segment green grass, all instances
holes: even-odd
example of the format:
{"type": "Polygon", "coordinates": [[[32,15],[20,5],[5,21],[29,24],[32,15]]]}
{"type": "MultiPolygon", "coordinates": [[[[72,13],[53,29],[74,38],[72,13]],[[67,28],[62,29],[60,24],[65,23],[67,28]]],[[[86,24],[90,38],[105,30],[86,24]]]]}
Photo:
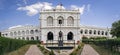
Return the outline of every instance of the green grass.
{"type": "Polygon", "coordinates": [[[25,55],[25,54],[29,48],[30,46],[31,45],[26,45],[22,47],[17,50],[4,54],[6,55],[25,55]]]}
{"type": "Polygon", "coordinates": [[[44,48],[46,47],[39,45],[37,45],[41,51],[44,55],[50,55],[52,52],[44,48]]]}
{"type": "Polygon", "coordinates": [[[101,46],[97,46],[93,44],[89,44],[101,55],[120,55],[119,53],[116,53],[109,50],[101,46]]]}
{"type": "Polygon", "coordinates": [[[25,45],[30,44],[36,44],[41,42],[38,41],[29,41],[25,40],[13,39],[4,37],[0,37],[0,55],[3,55],[7,53],[18,49],[25,45]]]}
{"type": "Polygon", "coordinates": [[[80,43],[77,48],[76,47],[70,55],[80,55],[82,51],[84,44],[82,43],[80,43]]]}

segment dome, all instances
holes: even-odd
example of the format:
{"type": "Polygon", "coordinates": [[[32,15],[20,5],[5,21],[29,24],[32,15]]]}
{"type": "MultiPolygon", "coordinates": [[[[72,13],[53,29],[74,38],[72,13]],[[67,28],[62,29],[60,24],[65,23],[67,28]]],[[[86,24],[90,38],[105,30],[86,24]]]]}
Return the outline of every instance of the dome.
{"type": "Polygon", "coordinates": [[[62,7],[62,4],[60,4],[56,6],[56,9],[61,9],[59,10],[64,9],[65,9],[63,5],[62,7]]]}

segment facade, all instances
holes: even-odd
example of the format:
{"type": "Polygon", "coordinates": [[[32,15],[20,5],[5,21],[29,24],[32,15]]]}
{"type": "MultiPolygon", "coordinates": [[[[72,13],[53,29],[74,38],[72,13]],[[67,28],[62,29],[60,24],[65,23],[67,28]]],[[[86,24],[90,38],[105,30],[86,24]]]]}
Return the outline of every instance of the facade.
{"type": "Polygon", "coordinates": [[[2,31],[2,36],[8,37],[11,38],[18,39],[31,40],[40,40],[40,30],[38,26],[27,25],[25,26],[19,26],[11,28],[10,28],[7,30],[2,31]]]}
{"type": "Polygon", "coordinates": [[[43,43],[51,45],[50,43],[57,44],[57,46],[62,46],[67,43],[68,44],[74,43],[75,44],[79,42],[80,42],[82,37],[85,36],[89,38],[91,37],[95,37],[99,36],[100,37],[104,37],[111,38],[110,32],[110,28],[102,28],[91,26],[84,26],[80,25],[80,21],[81,13],[80,14],[79,10],[67,10],[61,5],[57,5],[55,9],[45,10],[41,10],[40,12],[40,16],[39,18],[40,22],[40,26],[32,26],[28,25],[14,28],[7,29],[9,30],[2,31],[2,36],[18,39],[33,40],[39,40],[43,43]]]}
{"type": "Polygon", "coordinates": [[[102,36],[106,37],[110,37],[111,36],[109,32],[110,32],[110,29],[106,28],[101,28],[89,26],[80,26],[80,15],[81,17],[79,10],[68,10],[64,9],[62,5],[57,5],[55,9],[48,10],[44,10],[40,11],[40,21],[41,37],[42,37],[41,42],[42,40],[45,44],[46,42],[46,40],[59,40],[61,38],[64,40],[75,40],[75,44],[76,43],[78,42],[82,39],[80,38],[84,36],[89,37],[99,36],[104,37],[102,36]],[[60,37],[59,33],[62,32],[62,37],[60,37]],[[61,21],[61,25],[60,23],[61,21]]]}
{"type": "Polygon", "coordinates": [[[110,34],[110,30],[112,29],[108,28],[103,28],[91,26],[80,26],[79,32],[80,30],[80,36],[85,36],[89,38],[92,37],[104,37],[111,38],[113,36],[110,34]]]}
{"type": "Polygon", "coordinates": [[[79,26],[80,20],[79,22],[80,18],[80,14],[79,10],[66,10],[62,7],[64,6],[59,5],[54,9],[48,10],[44,10],[40,11],[40,23],[41,21],[40,25],[41,23],[40,27],[41,31],[41,35],[42,39],[40,40],[43,41],[45,44],[46,42],[46,40],[57,40],[61,39],[66,40],[78,40],[74,42],[76,42],[81,39],[77,37],[80,35],[79,30],[79,26]],[[60,32],[62,36],[60,38],[60,32]]]}

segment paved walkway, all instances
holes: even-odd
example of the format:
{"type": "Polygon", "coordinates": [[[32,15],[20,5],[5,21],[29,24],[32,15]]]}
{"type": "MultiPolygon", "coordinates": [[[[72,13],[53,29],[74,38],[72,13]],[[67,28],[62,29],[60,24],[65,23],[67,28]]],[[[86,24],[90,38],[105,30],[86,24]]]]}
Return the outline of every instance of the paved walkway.
{"type": "Polygon", "coordinates": [[[44,55],[42,53],[36,45],[31,45],[27,52],[26,51],[25,55],[44,55]]]}
{"type": "Polygon", "coordinates": [[[86,44],[85,45],[83,48],[83,50],[81,54],[82,55],[99,55],[90,45],[86,44]]]}

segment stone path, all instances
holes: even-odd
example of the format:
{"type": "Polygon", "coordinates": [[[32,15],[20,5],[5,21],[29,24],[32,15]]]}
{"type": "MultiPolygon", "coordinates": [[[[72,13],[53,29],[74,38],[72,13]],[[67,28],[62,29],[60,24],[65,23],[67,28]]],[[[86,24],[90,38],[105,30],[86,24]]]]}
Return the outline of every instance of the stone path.
{"type": "Polygon", "coordinates": [[[31,45],[27,52],[26,51],[25,55],[44,55],[42,53],[37,46],[38,45],[31,45]]]}
{"type": "Polygon", "coordinates": [[[85,47],[84,45],[82,52],[81,53],[81,55],[99,55],[90,45],[86,44],[85,43],[85,47]]]}

